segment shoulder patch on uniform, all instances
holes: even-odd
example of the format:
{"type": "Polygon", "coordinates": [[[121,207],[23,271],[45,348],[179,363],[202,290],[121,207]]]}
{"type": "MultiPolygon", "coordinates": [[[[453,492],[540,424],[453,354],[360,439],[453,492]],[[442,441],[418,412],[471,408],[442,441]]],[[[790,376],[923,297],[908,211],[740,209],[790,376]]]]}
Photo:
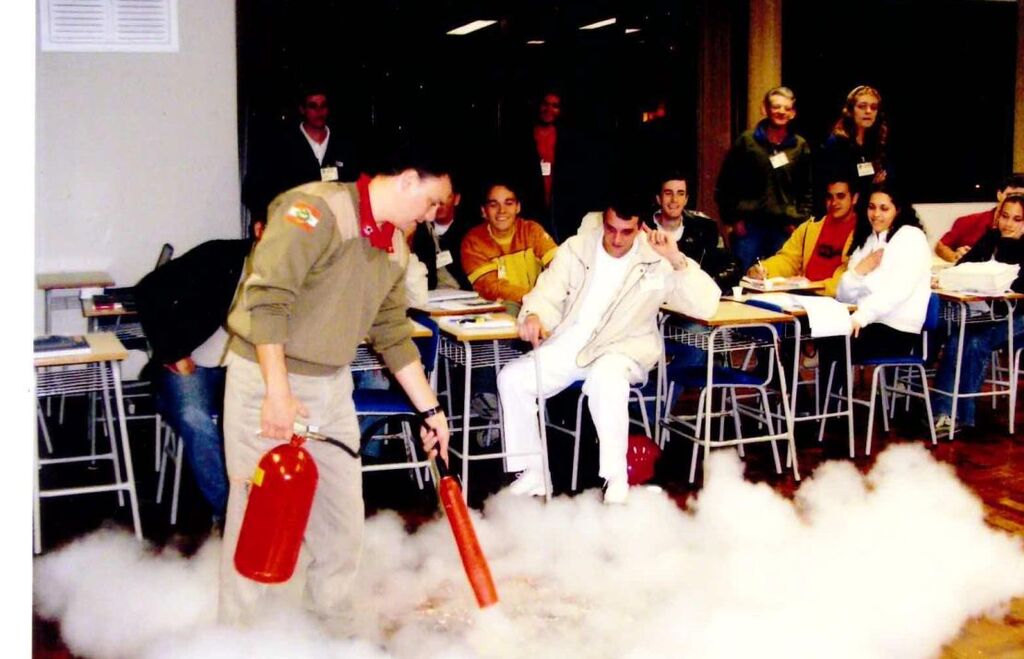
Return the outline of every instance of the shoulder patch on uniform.
{"type": "Polygon", "coordinates": [[[321,217],[321,213],[314,205],[300,201],[295,201],[284,215],[285,220],[297,226],[307,232],[311,233],[320,221],[321,217]]]}

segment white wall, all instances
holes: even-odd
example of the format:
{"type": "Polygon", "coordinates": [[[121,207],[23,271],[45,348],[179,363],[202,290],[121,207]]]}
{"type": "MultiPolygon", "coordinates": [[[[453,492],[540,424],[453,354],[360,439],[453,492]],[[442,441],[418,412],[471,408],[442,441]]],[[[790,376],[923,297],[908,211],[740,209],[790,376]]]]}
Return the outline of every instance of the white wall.
{"type": "MultiPolygon", "coordinates": [[[[180,53],[57,53],[36,51],[36,272],[106,270],[119,285],[132,285],[153,267],[162,243],[171,242],[178,254],[205,240],[239,236],[239,190],[237,144],[235,3],[224,0],[178,0],[180,53]]],[[[79,308],[70,308],[54,315],[54,331],[80,331],[84,326],[79,308]]],[[[36,332],[42,332],[42,293],[36,297],[36,332]]]]}

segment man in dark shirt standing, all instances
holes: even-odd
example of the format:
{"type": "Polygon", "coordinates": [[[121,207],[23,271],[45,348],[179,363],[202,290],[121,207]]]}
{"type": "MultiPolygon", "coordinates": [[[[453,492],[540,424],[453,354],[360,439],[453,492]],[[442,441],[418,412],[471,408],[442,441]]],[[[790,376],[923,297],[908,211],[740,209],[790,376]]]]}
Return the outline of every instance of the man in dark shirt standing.
{"type": "Polygon", "coordinates": [[[434,222],[419,224],[411,237],[411,249],[418,259],[426,266],[428,291],[443,288],[472,290],[472,286],[461,265],[461,242],[469,228],[465,218],[457,219],[457,210],[461,200],[461,194],[453,189],[452,193],[439,205],[434,222]]]}
{"type": "Polygon", "coordinates": [[[812,199],[810,150],[805,140],[793,131],[791,124],[796,115],[794,93],[786,87],[775,87],[764,96],[765,119],[739,137],[727,155],[718,178],[716,197],[723,221],[731,228],[730,247],[745,271],[759,258],[774,254],[798,225],[810,217],[812,199]]]}
{"type": "Polygon", "coordinates": [[[359,174],[354,145],[343,135],[332,133],[327,123],[330,113],[328,95],[322,86],[309,86],[301,92],[297,111],[301,120],[298,127],[290,124],[282,126],[263,148],[257,145],[250,160],[250,168],[243,183],[243,200],[255,220],[265,220],[269,203],[277,194],[301,184],[316,181],[354,181],[359,174]]]}

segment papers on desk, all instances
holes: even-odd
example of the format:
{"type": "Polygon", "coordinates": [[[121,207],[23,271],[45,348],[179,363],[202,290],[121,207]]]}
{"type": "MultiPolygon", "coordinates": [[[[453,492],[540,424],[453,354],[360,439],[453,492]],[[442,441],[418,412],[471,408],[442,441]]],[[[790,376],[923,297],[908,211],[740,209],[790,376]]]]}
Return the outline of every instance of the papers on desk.
{"type": "Polygon", "coordinates": [[[496,317],[491,314],[475,314],[450,317],[446,317],[439,319],[439,323],[465,331],[510,329],[515,328],[515,321],[510,317],[496,317]]]}
{"type": "Polygon", "coordinates": [[[34,358],[45,358],[83,354],[91,353],[91,348],[83,336],[72,336],[46,335],[34,339],[34,358]]]}
{"type": "Polygon", "coordinates": [[[786,293],[767,293],[746,296],[745,300],[765,303],[773,305],[785,311],[791,311],[802,308],[806,311],[812,337],[844,336],[850,334],[852,329],[849,306],[833,298],[820,296],[802,295],[794,295],[786,293]]]}
{"type": "Polygon", "coordinates": [[[808,288],[811,282],[805,277],[800,276],[792,277],[773,277],[765,279],[755,279],[744,276],[741,281],[741,285],[745,288],[761,291],[769,291],[773,290],[780,291],[808,288]]]}
{"type": "Polygon", "coordinates": [[[945,269],[938,273],[938,286],[943,290],[959,292],[969,292],[984,295],[999,295],[1007,291],[1019,274],[1019,266],[991,260],[986,262],[976,262],[962,263],[945,269]]]}
{"type": "Polygon", "coordinates": [[[428,301],[432,304],[454,300],[466,300],[479,299],[478,294],[474,291],[467,291],[458,289],[444,288],[439,288],[434,290],[428,291],[428,301]]]}
{"type": "Polygon", "coordinates": [[[470,299],[460,299],[443,301],[431,304],[436,308],[447,311],[470,311],[485,307],[493,307],[498,303],[478,297],[470,299]]]}

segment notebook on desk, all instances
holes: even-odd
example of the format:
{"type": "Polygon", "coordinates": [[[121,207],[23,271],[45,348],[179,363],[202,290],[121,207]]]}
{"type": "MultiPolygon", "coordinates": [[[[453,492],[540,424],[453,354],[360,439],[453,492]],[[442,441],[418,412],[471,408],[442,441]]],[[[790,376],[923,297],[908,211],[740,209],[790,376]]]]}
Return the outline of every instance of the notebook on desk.
{"type": "Polygon", "coordinates": [[[124,309],[126,311],[135,311],[136,304],[135,299],[135,287],[109,287],[105,289],[103,294],[99,296],[94,296],[93,300],[97,309],[106,308],[124,309]],[[114,306],[101,307],[99,303],[101,298],[105,303],[114,306]]]}
{"type": "Polygon", "coordinates": [[[781,291],[805,289],[811,287],[811,282],[805,277],[800,276],[792,277],[773,277],[765,279],[755,279],[744,276],[741,281],[742,286],[748,289],[760,291],[781,291]]]}
{"type": "Polygon", "coordinates": [[[65,356],[90,353],[91,349],[84,336],[77,335],[73,336],[51,335],[34,338],[34,358],[65,356]]]}
{"type": "Polygon", "coordinates": [[[440,322],[450,326],[457,327],[461,330],[488,330],[511,329],[516,327],[515,320],[508,316],[501,317],[497,317],[490,314],[476,314],[453,317],[442,318],[440,322]]]}

